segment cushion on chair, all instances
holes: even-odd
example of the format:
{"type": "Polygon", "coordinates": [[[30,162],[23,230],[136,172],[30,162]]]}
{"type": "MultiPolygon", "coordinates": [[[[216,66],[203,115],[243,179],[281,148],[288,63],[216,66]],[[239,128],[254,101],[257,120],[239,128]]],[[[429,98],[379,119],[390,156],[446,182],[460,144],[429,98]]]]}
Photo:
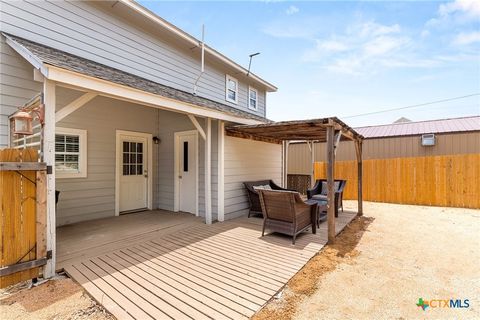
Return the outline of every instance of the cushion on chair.
{"type": "Polygon", "coordinates": [[[256,190],[272,190],[271,186],[267,184],[268,185],[263,185],[253,186],[253,189],[256,190]]]}
{"type": "Polygon", "coordinates": [[[312,199],[317,200],[327,201],[327,195],[319,194],[320,195],[316,195],[312,196],[312,199]]]}
{"type": "Polygon", "coordinates": [[[325,181],[322,182],[321,191],[321,195],[327,195],[328,190],[326,189],[328,189],[327,186],[327,182],[325,181]]]}

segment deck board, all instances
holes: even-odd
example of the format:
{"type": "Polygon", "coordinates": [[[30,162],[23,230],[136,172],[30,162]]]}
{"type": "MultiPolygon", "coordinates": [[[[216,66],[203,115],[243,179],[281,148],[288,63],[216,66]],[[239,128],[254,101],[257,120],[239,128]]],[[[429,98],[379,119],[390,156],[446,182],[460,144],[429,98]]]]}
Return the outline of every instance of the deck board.
{"type": "MultiPolygon", "coordinates": [[[[244,217],[208,226],[202,223],[200,219],[189,215],[158,212],[140,214],[118,219],[110,225],[107,219],[97,224],[87,223],[70,226],[60,233],[58,245],[61,252],[58,268],[62,268],[108,310],[119,319],[245,319],[250,317],[266,303],[297,272],[324,246],[327,240],[326,223],[322,224],[315,235],[306,232],[298,236],[296,246],[291,245],[291,238],[272,233],[261,238],[261,219],[244,217]]],[[[354,218],[354,213],[341,213],[336,220],[337,234],[354,218]]]]}

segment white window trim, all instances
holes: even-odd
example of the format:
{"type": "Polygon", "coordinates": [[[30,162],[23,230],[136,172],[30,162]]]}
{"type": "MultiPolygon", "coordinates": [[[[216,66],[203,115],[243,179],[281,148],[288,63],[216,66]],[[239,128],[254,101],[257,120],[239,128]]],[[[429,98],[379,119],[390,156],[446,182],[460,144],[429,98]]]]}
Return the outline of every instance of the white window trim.
{"type": "Polygon", "coordinates": [[[229,75],[226,75],[225,88],[225,97],[226,101],[238,104],[239,85],[239,83],[237,79],[229,75]],[[228,84],[229,80],[236,82],[235,100],[228,97],[228,90],[229,92],[228,84]]]}
{"type": "Polygon", "coordinates": [[[79,129],[68,128],[56,127],[55,130],[55,134],[64,134],[79,135],[79,173],[66,172],[62,172],[60,169],[55,171],[56,178],[87,178],[87,130],[79,129]]]}
{"type": "Polygon", "coordinates": [[[258,111],[258,90],[250,86],[249,85],[248,96],[248,107],[251,111],[252,110],[258,111]],[[256,103],[255,107],[251,106],[250,101],[250,92],[253,91],[256,93],[256,100],[255,98],[256,103]]]}

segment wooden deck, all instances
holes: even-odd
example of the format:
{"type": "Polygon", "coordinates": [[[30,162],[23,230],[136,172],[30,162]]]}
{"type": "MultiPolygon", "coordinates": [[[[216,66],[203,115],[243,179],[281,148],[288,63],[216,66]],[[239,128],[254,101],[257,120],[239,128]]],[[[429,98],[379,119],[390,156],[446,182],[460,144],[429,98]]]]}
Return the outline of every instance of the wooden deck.
{"type": "MultiPolygon", "coordinates": [[[[261,218],[240,218],[208,226],[202,223],[201,219],[188,215],[156,211],[84,223],[58,229],[58,268],[64,268],[68,275],[80,283],[98,302],[119,319],[238,319],[250,317],[266,303],[312,257],[323,247],[327,240],[327,224],[322,223],[316,235],[306,232],[298,236],[296,246],[291,245],[291,238],[272,233],[261,238],[261,218]]],[[[338,233],[354,218],[354,214],[345,212],[335,220],[338,233]]]]}

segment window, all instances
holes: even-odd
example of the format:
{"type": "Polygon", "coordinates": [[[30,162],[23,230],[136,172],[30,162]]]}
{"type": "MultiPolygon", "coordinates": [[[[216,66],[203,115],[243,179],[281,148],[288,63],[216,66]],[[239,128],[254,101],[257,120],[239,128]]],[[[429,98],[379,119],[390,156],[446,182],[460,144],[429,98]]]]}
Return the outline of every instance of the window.
{"type": "Polygon", "coordinates": [[[255,89],[251,87],[249,87],[249,96],[248,105],[249,109],[256,110],[257,110],[258,106],[257,107],[258,99],[258,91],[255,89]]]}
{"type": "Polygon", "coordinates": [[[232,102],[234,103],[238,103],[238,80],[228,75],[226,75],[226,101],[232,102]]]}
{"type": "Polygon", "coordinates": [[[123,164],[122,162],[123,168],[122,172],[124,176],[144,175],[144,161],[143,157],[144,151],[144,143],[140,142],[123,141],[122,146],[123,164]]]}
{"type": "Polygon", "coordinates": [[[188,153],[188,141],[184,141],[183,144],[183,170],[184,172],[188,172],[188,158],[189,160],[188,153]]]}
{"type": "Polygon", "coordinates": [[[63,128],[56,128],[55,141],[55,167],[56,177],[61,178],[66,178],[87,177],[87,169],[86,162],[87,156],[86,152],[87,134],[86,130],[63,128]]]}

